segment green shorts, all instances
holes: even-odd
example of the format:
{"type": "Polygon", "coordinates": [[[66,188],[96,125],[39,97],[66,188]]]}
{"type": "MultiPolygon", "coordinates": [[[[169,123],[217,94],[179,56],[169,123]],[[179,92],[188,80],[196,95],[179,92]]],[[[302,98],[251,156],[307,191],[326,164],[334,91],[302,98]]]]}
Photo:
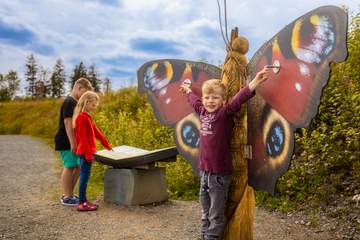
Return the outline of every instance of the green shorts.
{"type": "Polygon", "coordinates": [[[64,167],[68,168],[72,168],[77,167],[80,165],[80,161],[78,155],[71,152],[71,150],[61,150],[60,153],[61,159],[63,163],[64,167]]]}

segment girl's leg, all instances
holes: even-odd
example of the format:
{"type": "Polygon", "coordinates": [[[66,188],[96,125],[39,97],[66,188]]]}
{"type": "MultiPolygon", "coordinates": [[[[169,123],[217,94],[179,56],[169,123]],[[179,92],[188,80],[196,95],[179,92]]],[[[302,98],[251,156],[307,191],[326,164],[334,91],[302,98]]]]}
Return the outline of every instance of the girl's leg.
{"type": "Polygon", "coordinates": [[[86,161],[84,157],[82,156],[80,156],[80,169],[79,188],[79,202],[82,203],[86,202],[87,201],[86,194],[87,184],[90,176],[92,163],[86,161]]]}
{"type": "Polygon", "coordinates": [[[80,166],[75,168],[74,169],[72,175],[72,187],[73,197],[74,195],[74,190],[76,185],[79,178],[80,170],[80,166]]]}

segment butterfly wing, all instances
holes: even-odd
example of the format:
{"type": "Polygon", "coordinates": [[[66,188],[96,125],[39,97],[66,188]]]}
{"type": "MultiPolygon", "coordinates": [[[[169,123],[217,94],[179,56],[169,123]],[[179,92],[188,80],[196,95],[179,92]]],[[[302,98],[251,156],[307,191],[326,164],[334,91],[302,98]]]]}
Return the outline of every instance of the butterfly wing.
{"type": "Polygon", "coordinates": [[[316,9],[304,15],[288,25],[260,48],[249,63],[247,67],[252,80],[256,73],[266,65],[273,65],[280,66],[280,68],[273,68],[269,75],[269,79],[257,88],[257,96],[249,102],[248,122],[249,141],[252,146],[252,158],[249,162],[249,183],[256,189],[274,192],[276,181],[289,167],[294,145],[294,138],[293,133],[295,129],[308,126],[312,119],[316,114],[318,108],[323,87],[325,86],[329,77],[329,63],[344,61],[347,56],[346,36],[347,30],[347,14],[340,8],[333,6],[325,6],[316,9]]]}
{"type": "Polygon", "coordinates": [[[148,92],[148,99],[158,120],[162,123],[174,129],[174,140],[179,152],[190,162],[195,173],[197,171],[198,151],[200,135],[199,134],[200,123],[198,117],[194,112],[192,107],[188,103],[185,95],[180,93],[179,89],[182,83],[187,79],[191,81],[192,85],[192,89],[197,95],[201,96],[201,87],[204,81],[214,78],[219,78],[221,73],[221,69],[215,66],[206,63],[172,59],[165,59],[147,62],[138,69],[138,89],[140,93],[148,92]]]}

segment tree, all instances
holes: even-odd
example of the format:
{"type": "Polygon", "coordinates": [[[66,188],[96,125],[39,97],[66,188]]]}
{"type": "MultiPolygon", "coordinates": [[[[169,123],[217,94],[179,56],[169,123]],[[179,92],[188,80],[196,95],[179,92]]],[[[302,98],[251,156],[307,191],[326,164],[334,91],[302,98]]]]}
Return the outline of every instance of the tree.
{"type": "Polygon", "coordinates": [[[20,82],[20,80],[16,72],[12,70],[10,70],[8,74],[5,77],[6,80],[8,85],[8,91],[11,98],[13,98],[14,97],[17,90],[19,90],[20,82]]]}
{"type": "Polygon", "coordinates": [[[60,58],[58,59],[57,60],[55,66],[54,66],[52,74],[50,78],[50,95],[53,97],[60,97],[64,94],[65,90],[64,89],[66,78],[65,71],[63,63],[63,62],[60,58]]]}
{"type": "Polygon", "coordinates": [[[38,79],[35,83],[35,96],[38,98],[43,98],[50,94],[50,81],[49,74],[50,76],[50,71],[42,67],[40,67],[38,74],[38,79]]]}
{"type": "Polygon", "coordinates": [[[95,92],[100,92],[101,79],[99,78],[98,73],[96,69],[96,68],[95,64],[92,64],[89,68],[87,76],[88,76],[88,79],[91,83],[93,87],[95,92]]]}
{"type": "Polygon", "coordinates": [[[107,93],[111,92],[111,82],[110,78],[106,77],[103,81],[103,88],[105,93],[107,93]]]}
{"type": "Polygon", "coordinates": [[[8,74],[4,76],[1,73],[0,76],[0,101],[10,100],[14,97],[16,92],[19,88],[20,84],[20,80],[18,77],[17,73],[14,71],[10,70],[8,74]]]}
{"type": "Polygon", "coordinates": [[[27,77],[25,79],[28,83],[28,87],[25,88],[28,94],[29,95],[33,97],[35,96],[35,85],[37,78],[38,66],[37,66],[35,58],[33,54],[32,54],[27,57],[26,70],[25,76],[27,77]]]}
{"type": "Polygon", "coordinates": [[[82,60],[79,65],[75,65],[75,67],[73,71],[73,73],[70,78],[70,85],[71,89],[72,89],[76,81],[77,80],[82,77],[88,78],[87,77],[87,71],[86,67],[83,63],[82,60]]]}

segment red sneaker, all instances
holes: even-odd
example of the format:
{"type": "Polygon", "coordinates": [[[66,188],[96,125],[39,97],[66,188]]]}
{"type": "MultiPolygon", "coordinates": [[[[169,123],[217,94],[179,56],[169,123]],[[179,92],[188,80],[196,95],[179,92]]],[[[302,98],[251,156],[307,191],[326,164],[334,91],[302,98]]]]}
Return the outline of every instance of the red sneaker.
{"type": "Polygon", "coordinates": [[[90,206],[95,206],[99,207],[99,204],[96,202],[92,203],[94,202],[87,201],[87,204],[90,206]]]}
{"type": "Polygon", "coordinates": [[[79,203],[77,206],[77,210],[80,211],[93,211],[97,210],[98,206],[96,205],[91,205],[87,202],[83,202],[85,203],[79,203]]]}

